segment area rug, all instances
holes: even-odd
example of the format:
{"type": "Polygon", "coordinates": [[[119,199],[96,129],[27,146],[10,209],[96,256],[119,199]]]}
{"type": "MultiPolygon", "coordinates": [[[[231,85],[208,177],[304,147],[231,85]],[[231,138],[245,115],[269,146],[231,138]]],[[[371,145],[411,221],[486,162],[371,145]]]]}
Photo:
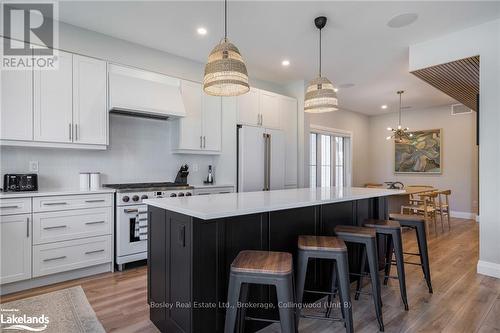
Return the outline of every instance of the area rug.
{"type": "Polygon", "coordinates": [[[0,328],[0,332],[39,332],[62,333],[77,333],[81,332],[104,333],[105,331],[88,301],[83,290],[80,286],[74,287],[11,302],[0,304],[0,315],[1,319],[0,328]]]}

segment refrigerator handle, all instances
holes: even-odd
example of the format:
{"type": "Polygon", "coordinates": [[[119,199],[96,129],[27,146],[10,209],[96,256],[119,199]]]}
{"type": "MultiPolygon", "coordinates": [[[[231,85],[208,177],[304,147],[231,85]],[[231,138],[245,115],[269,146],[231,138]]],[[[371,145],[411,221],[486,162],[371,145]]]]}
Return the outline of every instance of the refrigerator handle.
{"type": "Polygon", "coordinates": [[[271,155],[272,157],[271,150],[271,135],[269,134],[267,134],[267,146],[268,144],[267,153],[268,154],[267,161],[267,178],[268,176],[267,183],[267,191],[271,190],[270,189],[271,177],[271,155]]]}
{"type": "Polygon", "coordinates": [[[268,169],[267,167],[268,163],[268,156],[267,152],[268,148],[267,141],[267,134],[265,133],[263,134],[264,144],[264,182],[263,191],[267,191],[268,186],[267,181],[268,183],[268,173],[267,175],[268,169]]]}

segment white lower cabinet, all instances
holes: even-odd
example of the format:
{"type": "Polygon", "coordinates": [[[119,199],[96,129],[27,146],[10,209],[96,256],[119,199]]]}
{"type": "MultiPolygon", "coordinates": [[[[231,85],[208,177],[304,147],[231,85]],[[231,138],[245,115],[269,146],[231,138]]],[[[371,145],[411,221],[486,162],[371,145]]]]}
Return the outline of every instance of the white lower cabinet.
{"type": "Polygon", "coordinates": [[[32,240],[31,223],[31,214],[18,214],[20,215],[0,216],[0,284],[4,284],[28,279],[32,277],[31,266],[32,240]]]}
{"type": "Polygon", "coordinates": [[[9,284],[8,288],[10,292],[43,285],[54,279],[58,281],[65,280],[66,276],[56,274],[72,270],[83,269],[72,275],[72,278],[89,275],[85,268],[93,269],[95,265],[110,264],[99,268],[103,271],[112,269],[114,245],[114,224],[113,193],[94,193],[92,194],[68,195],[0,199],[0,269],[0,284],[9,284]],[[34,278],[55,274],[46,280],[34,278]]]}
{"type": "Polygon", "coordinates": [[[112,233],[113,222],[112,217],[112,211],[106,207],[104,208],[88,209],[61,211],[41,213],[35,213],[33,216],[33,244],[36,245],[48,243],[103,235],[112,233]]]}
{"type": "Polygon", "coordinates": [[[112,254],[112,235],[103,236],[80,239],[33,246],[33,277],[37,277],[85,267],[110,262],[112,254]]]}

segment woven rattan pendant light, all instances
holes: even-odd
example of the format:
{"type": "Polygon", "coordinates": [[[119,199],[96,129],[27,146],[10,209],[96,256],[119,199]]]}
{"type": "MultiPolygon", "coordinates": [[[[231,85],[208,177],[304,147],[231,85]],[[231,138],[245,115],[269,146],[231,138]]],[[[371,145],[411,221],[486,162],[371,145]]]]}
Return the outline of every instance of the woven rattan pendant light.
{"type": "Polygon", "coordinates": [[[321,113],[334,111],[338,110],[338,104],[337,95],[331,82],[326,78],[321,76],[321,63],[322,59],[321,54],[322,49],[321,30],[326,24],[328,18],[323,16],[315,18],[314,22],[319,31],[319,76],[311,81],[310,81],[305,94],[304,111],[308,113],[321,113]]]}
{"type": "Polygon", "coordinates": [[[224,37],[220,42],[209,54],[208,61],[205,67],[205,71],[203,83],[203,88],[206,94],[217,96],[235,96],[243,94],[249,91],[248,76],[246,66],[238,49],[234,44],[230,43],[227,37],[227,0],[224,0],[224,37]]]}

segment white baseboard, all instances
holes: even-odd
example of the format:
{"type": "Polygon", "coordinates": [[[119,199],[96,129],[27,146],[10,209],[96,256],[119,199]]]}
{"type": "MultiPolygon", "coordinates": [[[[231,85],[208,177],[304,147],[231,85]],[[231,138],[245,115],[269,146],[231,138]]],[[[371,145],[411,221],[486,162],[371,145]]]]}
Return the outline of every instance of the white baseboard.
{"type": "Polygon", "coordinates": [[[479,224],[480,219],[479,215],[476,215],[476,222],[478,222],[479,224]]]}
{"type": "Polygon", "coordinates": [[[474,213],[469,212],[451,211],[451,217],[457,218],[472,219],[476,219],[476,214],[474,213]]]}
{"type": "Polygon", "coordinates": [[[479,260],[477,266],[477,273],[480,274],[492,277],[499,278],[500,280],[500,264],[483,261],[479,260]]]}

